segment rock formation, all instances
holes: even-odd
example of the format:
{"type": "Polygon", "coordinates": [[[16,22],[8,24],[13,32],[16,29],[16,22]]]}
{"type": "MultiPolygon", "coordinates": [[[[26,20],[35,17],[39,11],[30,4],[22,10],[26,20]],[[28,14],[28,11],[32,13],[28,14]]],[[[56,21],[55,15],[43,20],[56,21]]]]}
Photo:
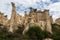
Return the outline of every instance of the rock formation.
{"type": "Polygon", "coordinates": [[[39,25],[42,30],[46,30],[50,32],[51,34],[52,32],[52,27],[51,29],[52,20],[51,16],[49,14],[49,10],[39,11],[41,10],[37,11],[37,9],[34,9],[30,8],[31,11],[30,12],[28,16],[26,16],[25,21],[26,29],[24,30],[28,30],[29,26],[28,28],[28,25],[33,24],[39,25]]]}
{"type": "Polygon", "coordinates": [[[31,8],[30,7],[30,11],[28,15],[25,10],[25,15],[23,16],[19,15],[16,11],[16,8],[14,3],[12,2],[11,1],[12,7],[12,12],[10,20],[8,21],[8,25],[9,31],[13,32],[13,31],[18,29],[18,25],[19,25],[23,24],[25,28],[24,31],[24,32],[29,29],[29,25],[34,24],[39,26],[42,30],[46,30],[50,32],[51,34],[52,32],[52,30],[51,25],[53,21],[52,17],[49,15],[49,10],[45,10],[43,11],[31,8]]]}
{"type": "Polygon", "coordinates": [[[5,14],[0,12],[0,24],[7,25],[7,21],[8,21],[7,15],[3,15],[5,14]]]}
{"type": "Polygon", "coordinates": [[[55,23],[59,25],[60,25],[60,18],[59,18],[55,20],[55,23]]]}
{"type": "Polygon", "coordinates": [[[15,30],[19,28],[17,27],[19,24],[23,24],[22,23],[21,19],[22,21],[22,16],[17,13],[16,10],[15,4],[12,2],[11,1],[12,7],[12,12],[11,17],[9,21],[9,28],[10,26],[9,31],[13,32],[15,30]]]}

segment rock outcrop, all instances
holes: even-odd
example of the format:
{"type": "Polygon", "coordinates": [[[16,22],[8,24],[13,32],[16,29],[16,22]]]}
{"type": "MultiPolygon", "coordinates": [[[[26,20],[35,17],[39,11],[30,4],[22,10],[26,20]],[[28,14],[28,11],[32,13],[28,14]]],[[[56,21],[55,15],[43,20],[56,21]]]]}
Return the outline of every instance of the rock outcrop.
{"type": "Polygon", "coordinates": [[[59,18],[55,20],[55,23],[59,25],[60,25],[60,18],[59,18]]]}
{"type": "Polygon", "coordinates": [[[8,20],[7,15],[3,15],[5,14],[0,12],[0,24],[7,25],[8,20]]]}
{"type": "MultiPolygon", "coordinates": [[[[25,10],[25,15],[23,16],[19,15],[16,11],[16,8],[14,3],[12,2],[11,1],[12,7],[12,12],[10,20],[8,22],[8,27],[9,31],[13,32],[13,31],[18,29],[18,25],[19,25],[23,24],[25,28],[24,31],[28,30],[29,29],[29,25],[32,24],[38,25],[42,30],[46,30],[50,32],[51,34],[52,32],[52,30],[51,25],[53,21],[52,17],[49,15],[49,10],[45,10],[43,11],[31,8],[30,7],[30,11],[28,15],[25,10]]],[[[6,18],[6,20],[7,20],[7,19],[6,18]]],[[[5,22],[5,21],[4,20],[4,22],[5,22]]]]}
{"type": "Polygon", "coordinates": [[[12,6],[12,10],[11,19],[10,17],[9,24],[8,22],[10,29],[9,27],[9,31],[13,32],[15,30],[19,28],[17,27],[19,24],[23,24],[22,23],[21,19],[22,21],[22,16],[17,13],[16,10],[15,4],[12,2],[11,1],[12,6]]]}
{"type": "Polygon", "coordinates": [[[25,23],[26,29],[25,30],[29,29],[28,28],[28,25],[33,24],[39,25],[42,30],[46,30],[50,32],[51,33],[52,33],[52,29],[51,26],[52,22],[52,18],[49,14],[49,10],[39,11],[41,10],[37,11],[37,9],[34,9],[30,8],[31,11],[30,12],[28,16],[25,16],[24,21],[25,19],[25,23]]]}

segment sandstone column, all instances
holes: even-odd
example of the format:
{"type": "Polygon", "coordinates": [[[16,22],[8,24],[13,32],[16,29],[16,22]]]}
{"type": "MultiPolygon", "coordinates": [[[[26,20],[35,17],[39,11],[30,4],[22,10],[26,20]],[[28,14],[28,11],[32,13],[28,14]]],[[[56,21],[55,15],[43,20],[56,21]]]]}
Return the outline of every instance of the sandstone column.
{"type": "Polygon", "coordinates": [[[16,27],[16,8],[14,3],[12,2],[11,1],[12,7],[12,12],[10,22],[10,26],[11,30],[9,29],[12,33],[16,27]]]}
{"type": "Polygon", "coordinates": [[[51,33],[52,33],[51,22],[50,15],[49,14],[49,10],[45,10],[46,18],[46,30],[51,33]]]}

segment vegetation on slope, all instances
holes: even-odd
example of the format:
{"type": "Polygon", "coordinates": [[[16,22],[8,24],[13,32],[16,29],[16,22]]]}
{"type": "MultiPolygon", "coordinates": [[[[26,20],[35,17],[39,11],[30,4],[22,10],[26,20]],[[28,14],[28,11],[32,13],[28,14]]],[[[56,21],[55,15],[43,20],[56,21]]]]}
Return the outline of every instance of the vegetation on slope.
{"type": "Polygon", "coordinates": [[[42,31],[40,27],[38,26],[34,26],[30,27],[28,31],[27,30],[26,35],[28,35],[29,36],[31,40],[43,40],[45,38],[49,37],[49,32],[45,31],[42,31]]]}
{"type": "Polygon", "coordinates": [[[20,25],[18,30],[17,30],[13,33],[8,32],[6,28],[0,28],[0,40],[42,40],[46,38],[53,38],[55,40],[60,40],[60,25],[54,24],[52,24],[52,30],[53,32],[52,37],[50,36],[51,34],[45,30],[43,32],[40,27],[35,25],[36,26],[32,26],[28,28],[30,29],[23,35],[22,33],[24,29],[23,25],[21,28],[20,25]]]}
{"type": "Polygon", "coordinates": [[[54,40],[60,40],[60,25],[56,24],[52,24],[52,25],[53,37],[54,40]]]}

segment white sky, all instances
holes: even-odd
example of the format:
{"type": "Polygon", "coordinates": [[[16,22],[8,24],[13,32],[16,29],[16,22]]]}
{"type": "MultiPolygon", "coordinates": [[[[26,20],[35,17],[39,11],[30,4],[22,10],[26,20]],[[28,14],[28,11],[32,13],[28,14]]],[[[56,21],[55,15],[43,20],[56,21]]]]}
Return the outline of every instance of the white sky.
{"type": "Polygon", "coordinates": [[[59,2],[56,2],[56,0],[55,1],[53,0],[51,1],[51,0],[42,0],[42,2],[41,2],[41,0],[0,0],[0,11],[3,12],[5,15],[8,15],[8,18],[10,18],[11,17],[11,2],[14,2],[16,4],[16,8],[18,13],[20,14],[23,15],[24,13],[23,12],[25,9],[28,9],[29,7],[33,7],[34,8],[40,9],[41,8],[41,9],[49,9],[50,10],[50,15],[52,15],[53,18],[54,20],[58,18],[60,18],[60,0],[58,0],[59,2]],[[43,6],[43,7],[40,7],[40,6],[43,6]],[[24,10],[21,12],[21,10],[24,10]],[[19,9],[18,6],[19,6],[19,9]],[[44,2],[42,3],[42,2],[44,2]],[[43,8],[44,7],[44,8],[43,8]]]}

